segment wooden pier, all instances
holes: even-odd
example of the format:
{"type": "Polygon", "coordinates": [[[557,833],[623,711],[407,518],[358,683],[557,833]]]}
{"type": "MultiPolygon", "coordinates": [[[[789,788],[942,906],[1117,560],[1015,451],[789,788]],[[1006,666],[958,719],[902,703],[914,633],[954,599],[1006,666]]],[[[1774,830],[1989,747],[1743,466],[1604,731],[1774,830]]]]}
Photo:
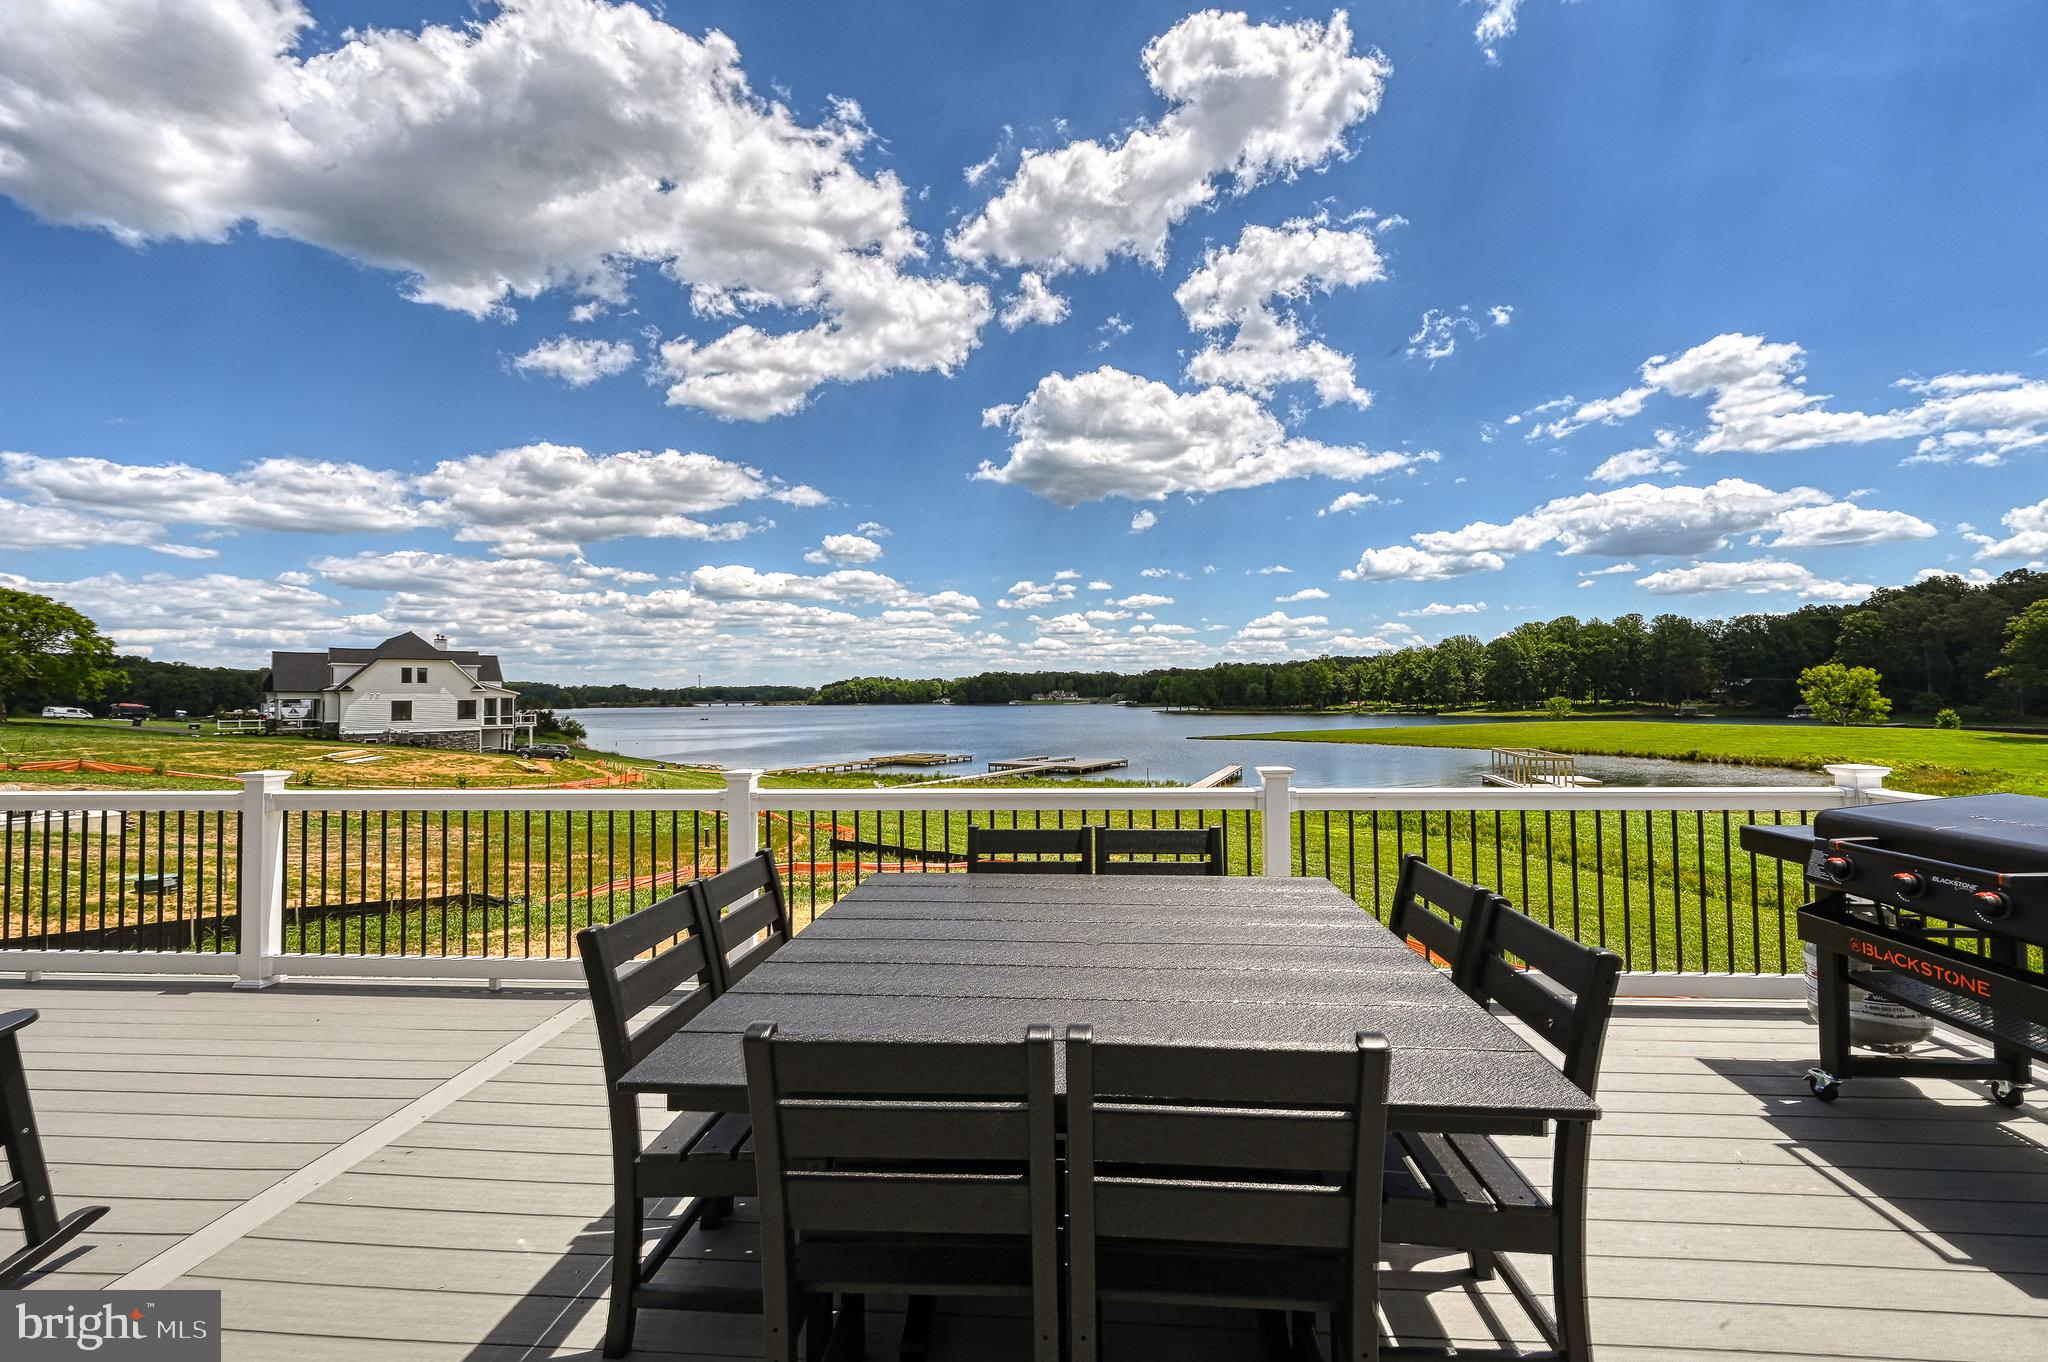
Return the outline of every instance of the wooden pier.
{"type": "Polygon", "coordinates": [[[1192,783],[1188,788],[1200,789],[1219,788],[1238,785],[1243,779],[1243,765],[1233,764],[1222,768],[1192,783]]]}
{"type": "Polygon", "coordinates": [[[1598,780],[1577,774],[1574,756],[1537,749],[1491,749],[1490,770],[1481,774],[1482,783],[1493,786],[1524,789],[1589,787],[1600,785],[1598,780]]]}
{"type": "Polygon", "coordinates": [[[1017,774],[1084,775],[1124,768],[1130,764],[1126,758],[1089,757],[1036,755],[989,762],[989,773],[1017,774]]]}
{"type": "Polygon", "coordinates": [[[776,768],[767,773],[777,775],[856,772],[894,766],[931,767],[966,763],[973,760],[972,754],[957,754],[926,752],[912,752],[872,756],[860,759],[776,768]]]}

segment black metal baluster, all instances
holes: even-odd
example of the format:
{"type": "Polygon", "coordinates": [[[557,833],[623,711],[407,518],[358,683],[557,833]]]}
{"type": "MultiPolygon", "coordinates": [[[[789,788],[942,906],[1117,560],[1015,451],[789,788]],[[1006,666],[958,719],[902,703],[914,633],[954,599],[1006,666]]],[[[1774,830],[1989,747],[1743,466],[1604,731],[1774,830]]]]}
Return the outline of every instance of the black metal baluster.
{"type": "Polygon", "coordinates": [[[1646,912],[1649,930],[1650,966],[1652,972],[1658,971],[1659,955],[1657,904],[1655,829],[1653,811],[1646,809],[1644,813],[1645,883],[1648,900],[1646,912]]]}
{"type": "Polygon", "coordinates": [[[1598,944],[1604,949],[1607,945],[1607,925],[1605,904],[1604,857],[1604,834],[1601,811],[1593,812],[1594,831],[1596,909],[1598,924],[1598,944]]]}
{"type": "Polygon", "coordinates": [[[1624,969],[1632,969],[1635,958],[1632,909],[1630,888],[1633,877],[1633,865],[1629,852],[1629,828],[1628,811],[1624,809],[1618,813],[1620,828],[1621,884],[1622,895],[1624,969]]]}
{"type": "Polygon", "coordinates": [[[1578,809],[1569,810],[1570,839],[1572,848],[1571,901],[1572,938],[1576,941],[1582,940],[1581,880],[1582,874],[1579,834],[1578,809]]]}

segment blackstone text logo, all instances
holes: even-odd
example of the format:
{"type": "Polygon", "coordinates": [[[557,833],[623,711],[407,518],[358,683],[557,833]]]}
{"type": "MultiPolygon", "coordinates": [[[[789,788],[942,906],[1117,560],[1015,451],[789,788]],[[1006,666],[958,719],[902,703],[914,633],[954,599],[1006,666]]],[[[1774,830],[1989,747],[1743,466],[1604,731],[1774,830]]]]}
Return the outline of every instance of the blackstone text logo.
{"type": "Polygon", "coordinates": [[[1988,981],[1930,959],[1911,954],[1859,937],[1850,937],[1849,951],[1884,966],[1914,974],[1949,988],[1987,999],[1991,993],[1991,986],[1988,981]]]}
{"type": "Polygon", "coordinates": [[[86,1356],[109,1359],[147,1358],[159,1362],[216,1362],[221,1355],[220,1328],[221,1295],[218,1291],[114,1292],[40,1291],[0,1293],[0,1343],[12,1332],[12,1346],[0,1351],[7,1361],[86,1356]]]}

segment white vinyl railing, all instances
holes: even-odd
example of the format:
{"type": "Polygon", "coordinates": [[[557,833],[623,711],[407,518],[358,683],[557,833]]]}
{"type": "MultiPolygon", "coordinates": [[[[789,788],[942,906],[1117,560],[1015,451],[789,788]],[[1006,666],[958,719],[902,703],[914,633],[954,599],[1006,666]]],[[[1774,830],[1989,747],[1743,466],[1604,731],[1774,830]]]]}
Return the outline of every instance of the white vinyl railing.
{"type": "Polygon", "coordinates": [[[1916,797],[1884,788],[1885,767],[1836,765],[1823,786],[1625,788],[1295,787],[1290,767],[1258,767],[1258,785],[1235,787],[762,789],[756,770],[729,770],[723,790],[289,790],[284,771],[247,772],[240,791],[0,791],[0,970],[192,973],[233,977],[238,987],[263,988],[291,975],[573,980],[573,929],[643,907],[694,877],[769,848],[784,868],[800,924],[876,869],[937,870],[958,864],[967,824],[1224,826],[1229,873],[1328,878],[1377,911],[1401,856],[1415,853],[1506,894],[1525,910],[1625,953],[1637,991],[1727,991],[1735,985],[1782,993],[1798,967],[1785,924],[1799,885],[1735,849],[1733,830],[1745,821],[1805,821],[1822,808],[1916,797]]]}

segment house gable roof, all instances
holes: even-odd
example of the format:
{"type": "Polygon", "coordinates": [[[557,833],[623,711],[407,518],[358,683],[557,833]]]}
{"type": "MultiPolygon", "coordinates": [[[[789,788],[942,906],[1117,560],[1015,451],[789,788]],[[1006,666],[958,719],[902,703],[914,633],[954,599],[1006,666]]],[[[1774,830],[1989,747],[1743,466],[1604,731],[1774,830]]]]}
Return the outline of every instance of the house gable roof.
{"type": "Polygon", "coordinates": [[[372,663],[381,660],[444,660],[472,670],[477,681],[484,685],[503,686],[503,676],[498,656],[470,650],[442,650],[409,630],[371,647],[339,647],[320,652],[274,652],[265,688],[269,692],[325,691],[337,689],[372,663]],[[337,681],[330,671],[336,665],[350,666],[351,670],[337,681]]]}

